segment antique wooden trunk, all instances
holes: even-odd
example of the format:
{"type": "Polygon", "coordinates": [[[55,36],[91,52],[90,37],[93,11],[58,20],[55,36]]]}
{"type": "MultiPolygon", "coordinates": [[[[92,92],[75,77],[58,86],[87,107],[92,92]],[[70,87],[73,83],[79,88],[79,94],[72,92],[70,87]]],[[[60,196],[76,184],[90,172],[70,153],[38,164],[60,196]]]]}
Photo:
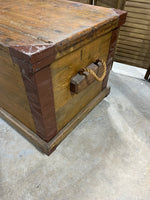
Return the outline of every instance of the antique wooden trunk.
{"type": "Polygon", "coordinates": [[[0,92],[1,116],[4,118],[43,152],[49,155],[67,135],[87,114],[87,113],[109,93],[109,88],[107,88],[107,82],[112,63],[119,27],[125,22],[126,12],[109,8],[98,7],[69,1],[59,0],[27,0],[9,0],[0,2],[0,92]],[[92,69],[98,77],[104,76],[102,81],[95,80],[93,75],[85,70],[89,68],[92,69]]]}

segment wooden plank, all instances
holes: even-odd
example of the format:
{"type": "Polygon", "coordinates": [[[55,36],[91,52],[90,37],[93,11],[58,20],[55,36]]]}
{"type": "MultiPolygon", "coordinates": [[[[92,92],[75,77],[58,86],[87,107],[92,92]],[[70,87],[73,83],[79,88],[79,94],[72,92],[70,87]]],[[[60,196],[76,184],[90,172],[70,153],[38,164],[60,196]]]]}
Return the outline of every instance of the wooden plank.
{"type": "Polygon", "coordinates": [[[146,17],[146,15],[150,15],[150,11],[148,8],[145,12],[145,9],[141,8],[127,7],[125,5],[125,9],[123,10],[129,11],[134,13],[138,13],[141,14],[141,13],[145,15],[146,17]]]}
{"type": "Polygon", "coordinates": [[[141,19],[145,20],[146,19],[148,21],[150,21],[150,15],[145,13],[144,14],[142,13],[137,13],[128,11],[128,17],[137,18],[137,19],[141,19]]]}
{"type": "Polygon", "coordinates": [[[35,131],[35,127],[32,116],[27,97],[25,88],[22,77],[20,71],[19,66],[13,63],[11,58],[7,47],[5,47],[5,51],[3,51],[4,47],[0,49],[0,72],[1,70],[0,77],[0,106],[4,108],[6,111],[10,113],[32,130],[35,131]]]}
{"type": "Polygon", "coordinates": [[[79,9],[78,3],[69,1],[55,1],[57,0],[45,1],[40,0],[38,1],[34,1],[29,5],[27,1],[23,0],[16,1],[12,1],[10,5],[5,1],[0,2],[1,11],[0,20],[0,24],[4,26],[9,30],[13,29],[16,32],[20,32],[24,35],[28,35],[32,38],[40,39],[39,42],[44,41],[51,44],[61,43],[61,46],[65,45],[65,47],[73,42],[78,43],[76,42],[84,36],[82,35],[92,37],[88,34],[96,32],[101,28],[101,32],[106,33],[104,32],[110,30],[105,28],[109,25],[112,29],[112,22],[116,21],[116,28],[118,25],[117,23],[118,17],[117,13],[115,14],[113,9],[103,8],[95,6],[91,7],[90,5],[85,4],[81,4],[79,9]],[[108,24],[105,27],[104,24],[108,24]],[[40,14],[38,13],[40,9],[40,14]],[[37,16],[36,18],[33,16],[37,16]],[[80,23],[77,22],[80,21],[80,23]]]}
{"type": "Polygon", "coordinates": [[[139,8],[150,9],[150,2],[148,3],[138,2],[126,1],[126,7],[130,7],[139,8]]]}
{"type": "Polygon", "coordinates": [[[106,88],[87,105],[75,118],[71,120],[71,122],[64,127],[53,139],[53,140],[48,143],[44,141],[32,131],[10,114],[6,111],[4,109],[0,108],[0,116],[2,117],[11,125],[16,129],[32,143],[38,149],[48,155],[53,152],[60,143],[82,120],[91,110],[109,94],[110,90],[110,88],[106,88]]]}
{"type": "Polygon", "coordinates": [[[143,25],[145,24],[140,25],[142,24],[131,23],[127,21],[124,26],[125,27],[130,27],[140,29],[142,29],[144,33],[144,30],[148,30],[146,31],[150,32],[150,26],[148,25],[143,25]]]}
{"type": "Polygon", "coordinates": [[[135,46],[131,46],[129,42],[127,43],[129,44],[125,44],[117,43],[117,47],[115,47],[121,50],[122,49],[131,50],[132,52],[142,53],[146,54],[149,53],[149,49],[147,48],[142,48],[142,52],[141,52],[141,48],[135,46]]]}
{"type": "Polygon", "coordinates": [[[130,50],[126,48],[120,47],[122,48],[116,47],[116,55],[118,52],[122,52],[127,53],[133,55],[134,55],[145,58],[145,57],[148,58],[149,56],[148,48],[147,51],[145,53],[140,51],[142,50],[140,48],[139,51],[136,51],[130,50]]]}
{"type": "MultiPolygon", "coordinates": [[[[16,31],[11,29],[9,30],[8,31],[7,27],[3,27],[1,23],[0,26],[0,42],[1,40],[0,48],[2,48],[2,46],[10,46],[8,45],[12,46],[16,44],[17,42],[17,45],[23,45],[23,46],[32,44],[35,45],[40,42],[37,38],[30,37],[30,35],[25,35],[21,33],[23,32],[16,32],[16,31]],[[6,45],[1,45],[4,44],[6,45]]],[[[41,41],[40,40],[41,46],[42,44],[44,45],[45,43],[41,41]]]]}
{"type": "MultiPolygon", "coordinates": [[[[134,23],[138,24],[149,25],[150,27],[150,20],[141,19],[137,18],[129,17],[129,14],[126,20],[126,22],[134,23]]],[[[123,27],[122,25],[121,29],[123,27]]]]}
{"type": "Polygon", "coordinates": [[[121,44],[129,45],[130,43],[130,46],[141,48],[144,49],[142,48],[146,49],[149,49],[149,44],[140,42],[136,42],[131,40],[118,40],[118,43],[121,44]]]}
{"type": "Polygon", "coordinates": [[[125,53],[120,51],[117,51],[116,54],[118,56],[126,57],[127,59],[130,58],[135,59],[133,60],[138,60],[143,61],[149,63],[150,63],[150,58],[148,57],[143,56],[145,57],[143,57],[138,55],[134,55],[129,53],[125,53]]]}
{"type": "Polygon", "coordinates": [[[120,31],[120,40],[122,36],[126,36],[134,38],[137,38],[150,41],[150,35],[146,35],[135,33],[123,31],[120,31]]]}
{"type": "Polygon", "coordinates": [[[144,35],[148,35],[149,36],[150,35],[150,31],[149,30],[145,30],[139,29],[132,27],[128,27],[122,26],[120,30],[120,32],[124,32],[122,31],[129,32],[136,33],[144,35]]]}
{"type": "Polygon", "coordinates": [[[123,56],[124,57],[116,55],[115,55],[114,59],[115,61],[127,64],[134,66],[139,67],[146,69],[150,68],[149,67],[149,63],[142,61],[136,60],[129,58],[127,58],[123,56]]]}
{"type": "Polygon", "coordinates": [[[144,39],[130,37],[125,36],[121,35],[123,36],[119,36],[119,40],[117,41],[124,42],[128,41],[127,42],[129,41],[137,43],[140,43],[147,46],[148,48],[149,44],[149,41],[147,40],[142,40],[144,39]],[[124,41],[122,41],[122,40],[123,40],[124,41]]]}
{"type": "Polygon", "coordinates": [[[117,51],[116,54],[118,56],[122,56],[123,58],[123,56],[127,58],[127,59],[130,58],[131,58],[138,61],[139,59],[139,61],[143,61],[149,63],[150,63],[150,61],[149,57],[145,56],[144,57],[142,56],[131,54],[128,52],[127,53],[125,52],[117,51]]]}

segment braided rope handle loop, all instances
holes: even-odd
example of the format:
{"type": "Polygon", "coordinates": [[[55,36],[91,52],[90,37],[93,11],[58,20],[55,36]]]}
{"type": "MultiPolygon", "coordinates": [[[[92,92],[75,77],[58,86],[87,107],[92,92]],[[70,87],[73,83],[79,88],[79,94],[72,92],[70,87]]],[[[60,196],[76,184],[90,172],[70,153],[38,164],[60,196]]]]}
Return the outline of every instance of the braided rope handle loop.
{"type": "Polygon", "coordinates": [[[82,68],[82,72],[86,71],[92,75],[96,80],[100,82],[103,81],[104,77],[105,79],[106,74],[107,66],[106,68],[106,64],[103,59],[102,61],[101,59],[101,62],[103,66],[104,70],[103,69],[103,73],[101,77],[98,77],[95,72],[91,69],[87,68],[82,68]]]}

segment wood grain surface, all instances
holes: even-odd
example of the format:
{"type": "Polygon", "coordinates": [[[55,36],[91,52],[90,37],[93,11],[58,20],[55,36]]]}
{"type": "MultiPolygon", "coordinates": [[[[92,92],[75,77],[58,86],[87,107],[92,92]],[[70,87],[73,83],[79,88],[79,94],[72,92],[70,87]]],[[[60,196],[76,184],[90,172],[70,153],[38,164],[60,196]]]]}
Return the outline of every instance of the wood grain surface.
{"type": "Polygon", "coordinates": [[[19,44],[27,42],[29,45],[27,37],[30,37],[35,43],[40,44],[44,42],[48,44],[52,43],[55,44],[61,42],[65,43],[64,39],[68,43],[77,37],[81,37],[82,34],[87,34],[94,31],[102,26],[101,32],[105,27],[104,25],[109,23],[110,24],[118,19],[118,15],[110,8],[94,7],[90,5],[82,4],[74,2],[58,0],[58,1],[54,0],[48,1],[36,0],[38,1],[32,0],[27,1],[23,0],[17,0],[15,1],[0,1],[0,8],[1,6],[0,15],[0,27],[13,31],[14,35],[11,36],[10,40],[5,41],[5,33],[1,35],[1,42],[5,45],[16,45],[16,33],[22,35],[22,38],[20,38],[19,44]],[[25,35],[25,39],[23,38],[25,35]]]}
{"type": "Polygon", "coordinates": [[[85,67],[94,62],[98,59],[106,61],[108,54],[111,36],[111,32],[91,42],[79,49],[75,51],[52,63],[50,67],[51,68],[52,76],[53,87],[55,107],[56,114],[57,128],[58,131],[62,128],[91,100],[101,91],[101,87],[102,83],[95,81],[88,87],[80,93],[79,94],[75,94],[71,93],[70,88],[70,81],[72,77],[76,75],[78,71],[80,71],[82,67],[85,67]]]}
{"type": "Polygon", "coordinates": [[[4,49],[0,49],[0,106],[23,123],[29,128],[33,131],[37,132],[36,131],[29,104],[24,84],[20,70],[19,66],[13,63],[11,57],[10,57],[8,48],[4,47],[2,48],[4,49]]]}

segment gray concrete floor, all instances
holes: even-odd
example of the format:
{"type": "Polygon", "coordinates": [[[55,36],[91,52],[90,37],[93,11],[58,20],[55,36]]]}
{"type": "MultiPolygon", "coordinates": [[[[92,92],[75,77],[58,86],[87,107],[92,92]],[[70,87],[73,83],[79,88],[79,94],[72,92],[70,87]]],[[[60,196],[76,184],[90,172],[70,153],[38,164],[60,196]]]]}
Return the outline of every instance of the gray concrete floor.
{"type": "Polygon", "coordinates": [[[27,141],[17,132],[2,120],[0,120],[0,175],[0,199],[3,200],[150,200],[150,83],[141,79],[146,72],[135,68],[127,67],[122,67],[116,63],[111,74],[109,84],[111,87],[111,94],[92,111],[72,132],[59,146],[55,152],[49,157],[40,153],[27,141]]]}

